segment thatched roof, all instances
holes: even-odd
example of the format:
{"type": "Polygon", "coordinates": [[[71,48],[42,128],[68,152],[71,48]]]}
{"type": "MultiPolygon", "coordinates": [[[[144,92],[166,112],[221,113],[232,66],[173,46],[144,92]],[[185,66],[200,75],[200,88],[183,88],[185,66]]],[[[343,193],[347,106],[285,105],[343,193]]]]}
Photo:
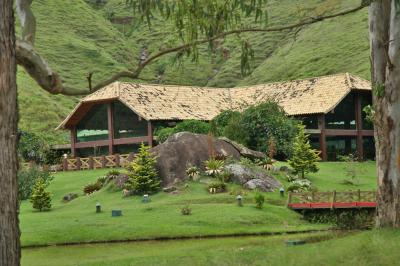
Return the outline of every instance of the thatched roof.
{"type": "Polygon", "coordinates": [[[247,106],[263,102],[269,99],[274,100],[280,104],[289,115],[319,114],[331,112],[351,90],[371,91],[370,82],[348,73],[305,79],[243,87],[227,88],[214,88],[181,86],[137,84],[117,82],[105,87],[82,99],[70,115],[57,128],[66,128],[80,120],[86,111],[99,102],[119,100],[138,115],[147,120],[184,120],[189,119],[210,120],[222,111],[227,109],[242,110],[247,106]]]}

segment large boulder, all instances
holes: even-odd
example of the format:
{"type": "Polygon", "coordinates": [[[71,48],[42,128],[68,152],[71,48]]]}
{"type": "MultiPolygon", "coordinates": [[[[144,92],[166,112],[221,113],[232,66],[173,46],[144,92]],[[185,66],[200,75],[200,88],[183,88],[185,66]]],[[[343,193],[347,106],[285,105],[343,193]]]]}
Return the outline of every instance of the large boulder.
{"type": "Polygon", "coordinates": [[[217,139],[227,142],[236,148],[243,157],[246,157],[250,159],[262,159],[266,157],[267,156],[263,153],[258,151],[252,150],[248,148],[243,145],[229,139],[225,137],[221,137],[217,139]]]}
{"type": "Polygon", "coordinates": [[[281,187],[280,182],[273,177],[268,175],[268,173],[263,169],[256,167],[252,167],[244,165],[237,163],[233,163],[235,164],[230,164],[225,166],[225,171],[230,174],[231,181],[239,184],[248,189],[258,189],[262,191],[272,191],[277,188],[281,187]]]}
{"type": "MultiPolygon", "coordinates": [[[[151,149],[151,152],[157,156],[157,162],[156,167],[162,179],[162,185],[166,186],[174,183],[178,180],[183,180],[187,178],[186,171],[188,165],[194,165],[204,170],[204,166],[203,162],[209,158],[209,138],[207,135],[195,134],[187,132],[180,132],[171,136],[163,143],[151,149]]],[[[228,142],[214,138],[213,145],[216,153],[222,154],[228,157],[229,156],[239,160],[240,154],[238,150],[228,142]]]]}

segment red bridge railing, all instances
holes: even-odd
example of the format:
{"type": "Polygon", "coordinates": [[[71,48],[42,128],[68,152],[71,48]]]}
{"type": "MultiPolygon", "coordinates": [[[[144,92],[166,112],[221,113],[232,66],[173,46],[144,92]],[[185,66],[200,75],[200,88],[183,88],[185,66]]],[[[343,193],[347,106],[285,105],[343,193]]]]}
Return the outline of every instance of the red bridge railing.
{"type": "Polygon", "coordinates": [[[376,191],[364,191],[356,190],[358,191],[332,192],[301,192],[297,193],[289,192],[288,197],[287,207],[293,209],[297,210],[306,209],[323,209],[346,208],[376,208],[376,191]]]}

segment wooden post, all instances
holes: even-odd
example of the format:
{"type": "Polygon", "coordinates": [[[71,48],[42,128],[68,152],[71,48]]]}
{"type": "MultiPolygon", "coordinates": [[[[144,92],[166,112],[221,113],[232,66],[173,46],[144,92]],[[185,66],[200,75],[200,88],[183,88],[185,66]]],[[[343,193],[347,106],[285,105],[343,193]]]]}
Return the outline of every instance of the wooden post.
{"type": "Polygon", "coordinates": [[[80,157],[77,157],[76,160],[76,170],[81,170],[81,164],[80,157]]]}
{"type": "Polygon", "coordinates": [[[153,129],[151,121],[148,121],[148,145],[151,147],[153,147],[153,129]]]}
{"type": "Polygon", "coordinates": [[[88,165],[89,163],[89,169],[94,169],[94,161],[92,156],[89,156],[88,165]]]}
{"type": "Polygon", "coordinates": [[[113,105],[112,103],[109,103],[107,106],[108,127],[108,131],[109,151],[109,155],[112,155],[114,151],[113,152],[114,142],[114,130],[113,105]]]}
{"type": "Polygon", "coordinates": [[[358,191],[358,202],[361,202],[361,192],[359,188],[358,191]]]}
{"type": "Polygon", "coordinates": [[[288,207],[291,202],[292,196],[292,192],[289,191],[288,193],[288,197],[286,206],[288,207]]]}
{"type": "Polygon", "coordinates": [[[361,105],[360,94],[358,93],[356,94],[355,95],[355,116],[356,120],[357,138],[357,152],[358,158],[361,162],[363,160],[364,156],[363,145],[362,126],[362,114],[361,105]]]}
{"type": "Polygon", "coordinates": [[[63,171],[68,171],[68,159],[67,158],[63,158],[63,171]]]}
{"type": "Polygon", "coordinates": [[[334,207],[334,204],[336,200],[336,191],[334,190],[333,192],[331,205],[331,209],[335,208],[334,207]]]}
{"type": "Polygon", "coordinates": [[[120,167],[120,155],[119,154],[115,154],[115,161],[116,167],[120,167]]]}
{"type": "Polygon", "coordinates": [[[106,168],[106,159],[104,155],[102,155],[101,158],[101,166],[102,168],[106,168]]]}
{"type": "Polygon", "coordinates": [[[74,158],[76,155],[76,147],[77,137],[77,133],[76,126],[72,127],[74,128],[71,128],[70,134],[71,144],[71,156],[74,158]]]}
{"type": "Polygon", "coordinates": [[[321,153],[321,157],[322,161],[326,161],[327,159],[327,147],[326,143],[325,124],[325,116],[324,114],[318,116],[318,127],[320,131],[321,132],[319,137],[321,153]]]}

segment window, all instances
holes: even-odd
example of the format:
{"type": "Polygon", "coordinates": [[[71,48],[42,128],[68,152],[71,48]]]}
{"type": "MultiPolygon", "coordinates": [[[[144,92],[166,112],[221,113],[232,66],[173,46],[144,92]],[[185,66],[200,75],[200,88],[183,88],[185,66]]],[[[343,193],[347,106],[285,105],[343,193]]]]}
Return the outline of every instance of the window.
{"type": "Polygon", "coordinates": [[[301,117],[300,120],[301,120],[303,125],[304,125],[306,129],[318,129],[318,117],[314,115],[315,116],[309,116],[301,117]]]}
{"type": "Polygon", "coordinates": [[[107,108],[107,104],[100,104],[92,107],[88,113],[84,117],[77,125],[77,142],[83,142],[101,140],[108,140],[108,127],[107,108]]]}
{"type": "Polygon", "coordinates": [[[356,129],[355,114],[355,103],[353,94],[348,94],[337,107],[325,116],[326,126],[327,129],[356,129]]]}
{"type": "Polygon", "coordinates": [[[126,154],[133,153],[137,153],[138,150],[140,146],[140,144],[129,144],[127,145],[118,145],[114,146],[114,152],[120,154],[126,154]]]}
{"type": "Polygon", "coordinates": [[[97,147],[85,148],[77,149],[77,157],[83,157],[83,158],[91,156],[97,157],[96,156],[108,155],[109,153],[109,151],[108,146],[100,146],[102,147],[97,147]]]}
{"type": "Polygon", "coordinates": [[[364,158],[362,159],[367,160],[375,160],[375,144],[374,137],[370,136],[371,137],[363,137],[363,142],[364,158]]]}
{"type": "Polygon", "coordinates": [[[115,102],[113,105],[114,129],[114,136],[117,140],[117,138],[123,138],[134,137],[147,136],[148,134],[147,121],[141,118],[135,113],[123,104],[120,102],[115,102]]]}
{"type": "Polygon", "coordinates": [[[338,159],[338,156],[343,155],[355,154],[357,150],[356,143],[356,137],[344,136],[336,136],[334,137],[327,137],[326,139],[327,151],[327,156],[329,161],[334,161],[338,159]]]}

